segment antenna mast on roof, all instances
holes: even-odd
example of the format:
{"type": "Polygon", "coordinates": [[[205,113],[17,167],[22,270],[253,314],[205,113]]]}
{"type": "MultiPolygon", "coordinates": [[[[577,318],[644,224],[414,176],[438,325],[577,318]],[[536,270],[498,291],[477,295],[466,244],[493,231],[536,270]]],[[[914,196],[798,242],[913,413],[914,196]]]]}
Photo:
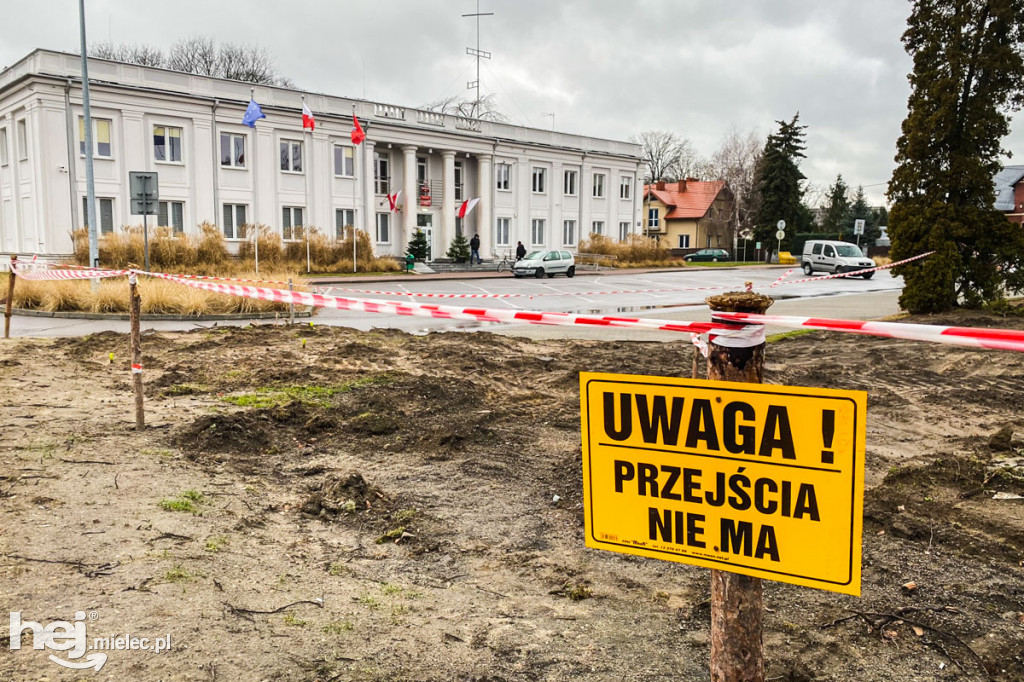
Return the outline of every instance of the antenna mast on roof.
{"type": "Polygon", "coordinates": [[[476,48],[468,47],[466,49],[467,54],[475,57],[476,63],[476,80],[467,82],[467,89],[475,89],[476,95],[471,111],[471,118],[478,118],[480,114],[480,58],[491,59],[491,53],[480,50],[480,16],[493,16],[494,12],[488,13],[480,13],[479,0],[477,0],[477,13],[463,14],[463,17],[476,17],[476,31],[477,43],[476,48]]]}

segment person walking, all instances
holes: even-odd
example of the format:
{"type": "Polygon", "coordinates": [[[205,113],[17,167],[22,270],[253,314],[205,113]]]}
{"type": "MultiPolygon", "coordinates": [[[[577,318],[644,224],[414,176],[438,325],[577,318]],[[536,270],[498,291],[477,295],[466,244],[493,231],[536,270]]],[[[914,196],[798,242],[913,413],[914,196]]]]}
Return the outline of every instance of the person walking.
{"type": "Polygon", "coordinates": [[[475,257],[477,265],[482,263],[479,252],[480,242],[479,235],[475,234],[473,238],[470,241],[470,247],[471,251],[470,264],[472,265],[475,257]]]}
{"type": "Polygon", "coordinates": [[[520,240],[518,241],[516,251],[516,261],[522,260],[525,256],[527,252],[525,247],[520,240]]]}

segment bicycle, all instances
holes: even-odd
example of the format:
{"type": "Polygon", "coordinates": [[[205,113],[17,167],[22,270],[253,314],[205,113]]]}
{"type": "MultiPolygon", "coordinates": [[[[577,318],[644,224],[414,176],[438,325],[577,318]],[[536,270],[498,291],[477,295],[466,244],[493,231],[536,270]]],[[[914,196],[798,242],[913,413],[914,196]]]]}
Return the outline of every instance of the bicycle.
{"type": "Polygon", "coordinates": [[[503,256],[502,260],[498,262],[496,268],[497,272],[512,271],[515,265],[515,261],[511,259],[511,252],[506,252],[503,256]]]}

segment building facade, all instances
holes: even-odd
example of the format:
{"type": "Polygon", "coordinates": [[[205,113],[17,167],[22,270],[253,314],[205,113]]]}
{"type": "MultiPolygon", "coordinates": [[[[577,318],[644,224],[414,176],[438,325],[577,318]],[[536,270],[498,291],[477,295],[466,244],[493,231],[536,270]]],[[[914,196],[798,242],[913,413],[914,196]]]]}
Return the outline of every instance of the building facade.
{"type": "Polygon", "coordinates": [[[675,182],[660,181],[652,185],[645,185],[643,189],[644,208],[646,212],[645,234],[666,242],[669,248],[684,253],[711,247],[731,249],[734,228],[733,211],[733,195],[725,181],[699,181],[692,178],[675,182]]]}
{"type": "MultiPolygon", "coordinates": [[[[232,245],[253,234],[245,225],[267,224],[286,240],[299,236],[303,225],[340,237],[349,225],[370,233],[378,255],[403,255],[416,228],[427,232],[432,258],[443,257],[457,231],[480,235],[483,257],[514,251],[519,240],[529,248],[573,248],[592,231],[619,238],[640,231],[642,166],[639,145],[472,119],[397,106],[234,81],[91,58],[89,68],[97,220],[101,234],[144,222],[130,212],[129,171],[157,172],[160,199],[155,223],[189,234],[204,222],[216,225],[232,245]],[[251,128],[240,123],[251,96],[267,115],[251,128]],[[302,129],[302,97],[317,119],[314,132],[302,129]],[[462,200],[480,198],[474,210],[463,220],[456,215],[462,200]],[[363,144],[352,144],[353,115],[367,132],[363,144]],[[401,191],[394,211],[387,197],[401,191]]],[[[79,56],[40,48],[0,73],[0,253],[62,257],[72,253],[71,231],[86,224],[85,146],[79,56]]]]}

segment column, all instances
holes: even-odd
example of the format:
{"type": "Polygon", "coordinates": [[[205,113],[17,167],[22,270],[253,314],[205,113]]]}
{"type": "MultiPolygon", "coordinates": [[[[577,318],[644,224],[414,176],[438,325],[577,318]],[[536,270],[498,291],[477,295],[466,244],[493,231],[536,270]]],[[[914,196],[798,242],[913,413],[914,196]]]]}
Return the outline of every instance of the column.
{"type": "Polygon", "coordinates": [[[478,162],[477,185],[479,200],[477,207],[477,231],[480,236],[480,256],[487,255],[492,258],[492,239],[495,227],[492,215],[492,192],[493,188],[492,171],[492,157],[488,155],[477,155],[478,162]]]}
{"type": "Polygon", "coordinates": [[[374,152],[375,142],[366,139],[361,145],[363,156],[363,215],[363,228],[370,236],[371,243],[375,243],[376,239],[375,225],[376,217],[374,178],[374,152]]]}
{"type": "Polygon", "coordinates": [[[442,181],[443,185],[442,208],[442,223],[440,233],[440,243],[434,247],[438,253],[446,253],[455,235],[454,167],[455,152],[448,150],[442,151],[443,165],[442,181]]]}
{"type": "Polygon", "coordinates": [[[416,157],[417,147],[413,145],[402,146],[403,156],[403,177],[402,230],[395,238],[399,254],[404,253],[406,246],[414,234],[416,227],[416,215],[418,204],[418,193],[416,185],[416,157]]]}

